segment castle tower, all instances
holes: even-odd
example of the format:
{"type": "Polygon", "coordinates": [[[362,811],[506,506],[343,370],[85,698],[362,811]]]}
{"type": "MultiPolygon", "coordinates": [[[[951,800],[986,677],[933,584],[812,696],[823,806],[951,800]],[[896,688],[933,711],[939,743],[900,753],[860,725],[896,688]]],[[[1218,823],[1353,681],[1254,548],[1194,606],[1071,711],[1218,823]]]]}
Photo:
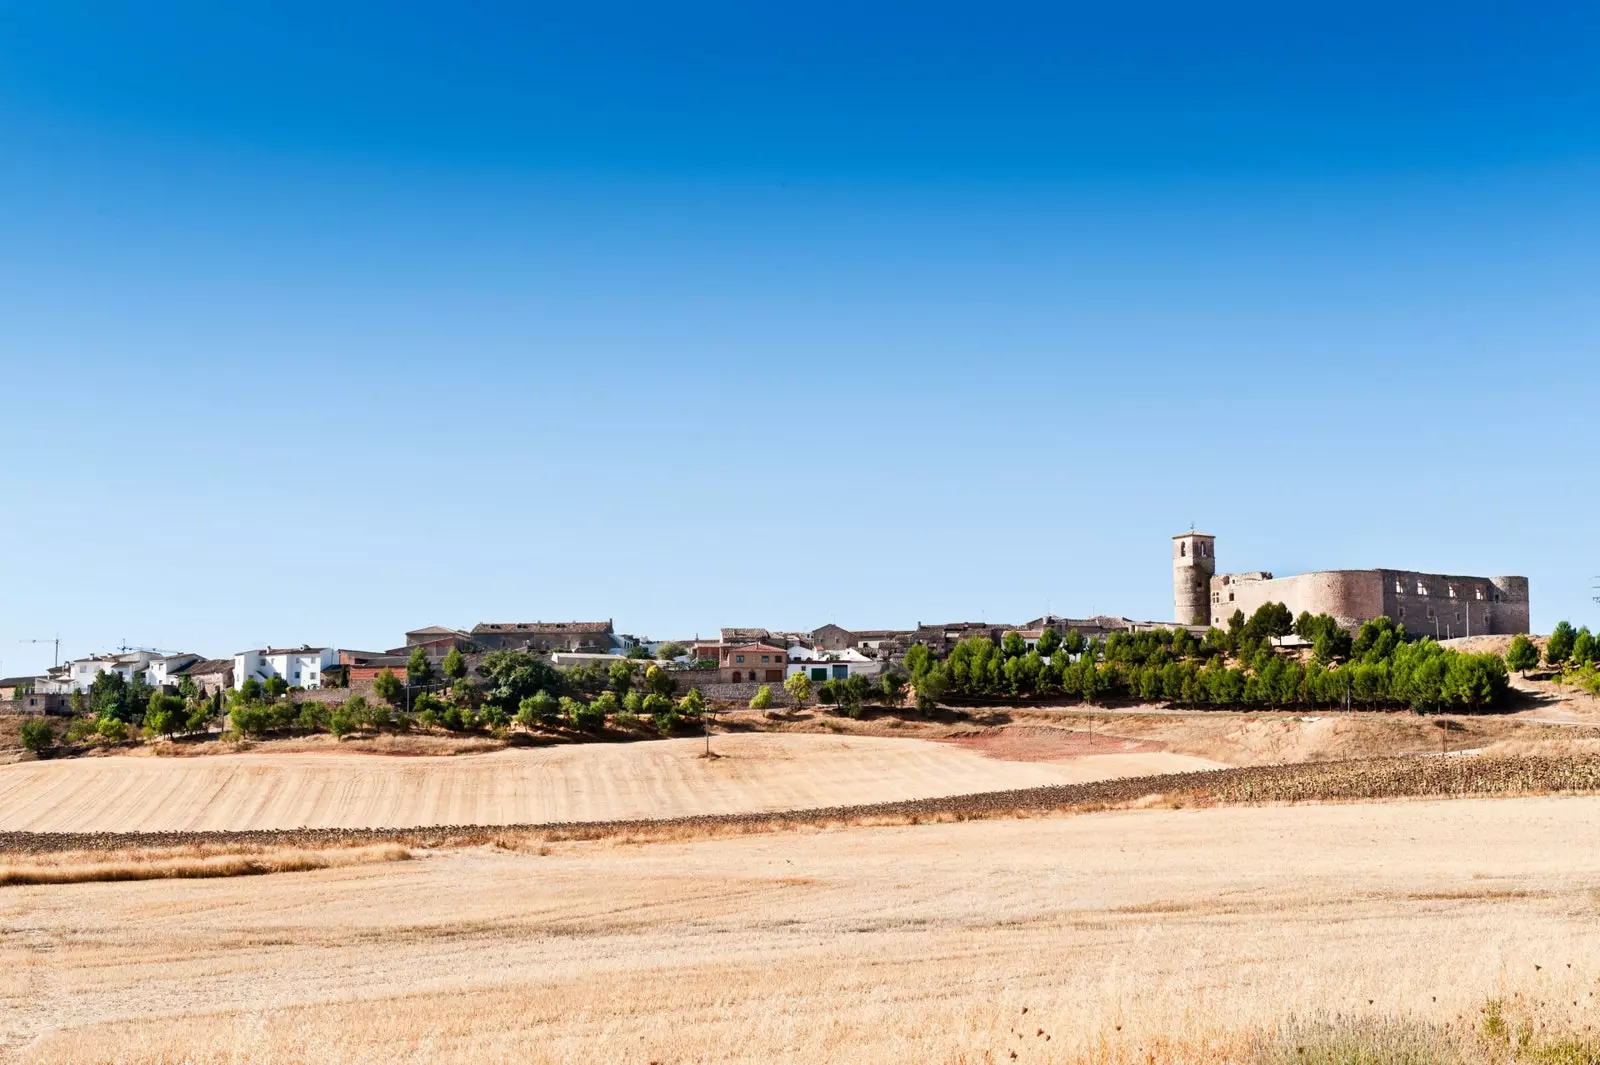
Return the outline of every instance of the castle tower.
{"type": "Polygon", "coordinates": [[[1211,621],[1210,594],[1210,579],[1215,574],[1214,536],[1192,531],[1173,536],[1174,621],[1181,625],[1205,625],[1211,621]]]}

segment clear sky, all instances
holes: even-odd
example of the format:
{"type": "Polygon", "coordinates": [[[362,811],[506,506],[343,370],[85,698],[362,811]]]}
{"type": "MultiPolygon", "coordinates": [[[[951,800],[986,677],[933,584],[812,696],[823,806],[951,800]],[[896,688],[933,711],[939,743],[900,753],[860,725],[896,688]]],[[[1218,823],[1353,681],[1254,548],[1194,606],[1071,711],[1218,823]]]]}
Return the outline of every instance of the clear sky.
{"type": "Polygon", "coordinates": [[[678,638],[728,625],[889,627],[958,619],[1023,620],[1043,612],[1170,617],[1169,536],[1194,524],[1216,535],[1222,569],[1375,567],[1530,576],[1536,629],[1566,617],[1593,623],[1600,357],[1600,9],[1578,4],[800,4],[24,4],[0,3],[0,675],[48,667],[51,648],[17,641],[60,634],[64,656],[130,643],[221,654],[273,642],[384,648],[421,624],[613,617],[622,632],[678,638]]]}

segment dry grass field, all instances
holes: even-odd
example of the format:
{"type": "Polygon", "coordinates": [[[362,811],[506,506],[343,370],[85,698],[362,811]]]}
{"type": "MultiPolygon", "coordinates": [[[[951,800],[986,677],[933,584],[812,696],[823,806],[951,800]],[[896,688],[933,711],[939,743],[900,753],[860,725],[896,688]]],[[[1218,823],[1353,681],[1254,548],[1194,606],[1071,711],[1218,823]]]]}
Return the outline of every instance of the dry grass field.
{"type": "Polygon", "coordinates": [[[395,827],[603,820],[796,809],[938,796],[1209,768],[1214,762],[1161,751],[1124,751],[1122,745],[1103,740],[1097,754],[1054,762],[1011,762],[951,744],[882,737],[815,734],[741,734],[716,737],[714,759],[701,758],[702,742],[696,739],[509,749],[471,756],[394,758],[343,753],[252,753],[195,758],[123,757],[37,761],[0,766],[0,830],[67,831],[134,831],[324,827],[395,827]]]}
{"type": "MultiPolygon", "coordinates": [[[[642,845],[606,841],[422,853],[407,861],[240,879],[102,883],[0,888],[0,1045],[17,1062],[1010,1062],[1179,1062],[1255,1060],[1250,1044],[1296,1015],[1388,1019],[1403,1034],[1435,1021],[1488,1032],[1482,1007],[1497,996],[1537,1050],[1551,1023],[1578,1032],[1600,1020],[1600,798],[1533,798],[1104,813],[1056,818],[806,832],[642,845]]],[[[1591,1062],[1541,1053],[1515,1060],[1591,1062]]]]}

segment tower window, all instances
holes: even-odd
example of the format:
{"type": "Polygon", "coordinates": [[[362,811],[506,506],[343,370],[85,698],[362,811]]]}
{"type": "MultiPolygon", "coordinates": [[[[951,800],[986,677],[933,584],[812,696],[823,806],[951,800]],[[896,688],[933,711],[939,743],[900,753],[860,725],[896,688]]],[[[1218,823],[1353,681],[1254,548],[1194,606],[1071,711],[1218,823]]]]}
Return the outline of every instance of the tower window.
{"type": "Polygon", "coordinates": [[[1186,547],[1186,543],[1180,541],[1180,557],[1187,557],[1186,547]]]}

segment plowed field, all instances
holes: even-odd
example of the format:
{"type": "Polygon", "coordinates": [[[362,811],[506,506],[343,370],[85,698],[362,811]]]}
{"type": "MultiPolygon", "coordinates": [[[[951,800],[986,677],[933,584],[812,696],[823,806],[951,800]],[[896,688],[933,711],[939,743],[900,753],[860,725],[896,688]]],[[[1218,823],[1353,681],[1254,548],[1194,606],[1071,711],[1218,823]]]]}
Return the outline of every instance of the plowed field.
{"type": "Polygon", "coordinates": [[[585,821],[786,810],[911,799],[1209,768],[1216,763],[1161,751],[1099,754],[1051,762],[1006,760],[953,744],[887,738],[789,734],[717,736],[713,747],[722,757],[706,760],[699,739],[510,750],[468,757],[394,758],[336,754],[244,754],[197,758],[115,757],[32,762],[0,767],[0,830],[95,832],[239,829],[397,827],[585,821]]]}

